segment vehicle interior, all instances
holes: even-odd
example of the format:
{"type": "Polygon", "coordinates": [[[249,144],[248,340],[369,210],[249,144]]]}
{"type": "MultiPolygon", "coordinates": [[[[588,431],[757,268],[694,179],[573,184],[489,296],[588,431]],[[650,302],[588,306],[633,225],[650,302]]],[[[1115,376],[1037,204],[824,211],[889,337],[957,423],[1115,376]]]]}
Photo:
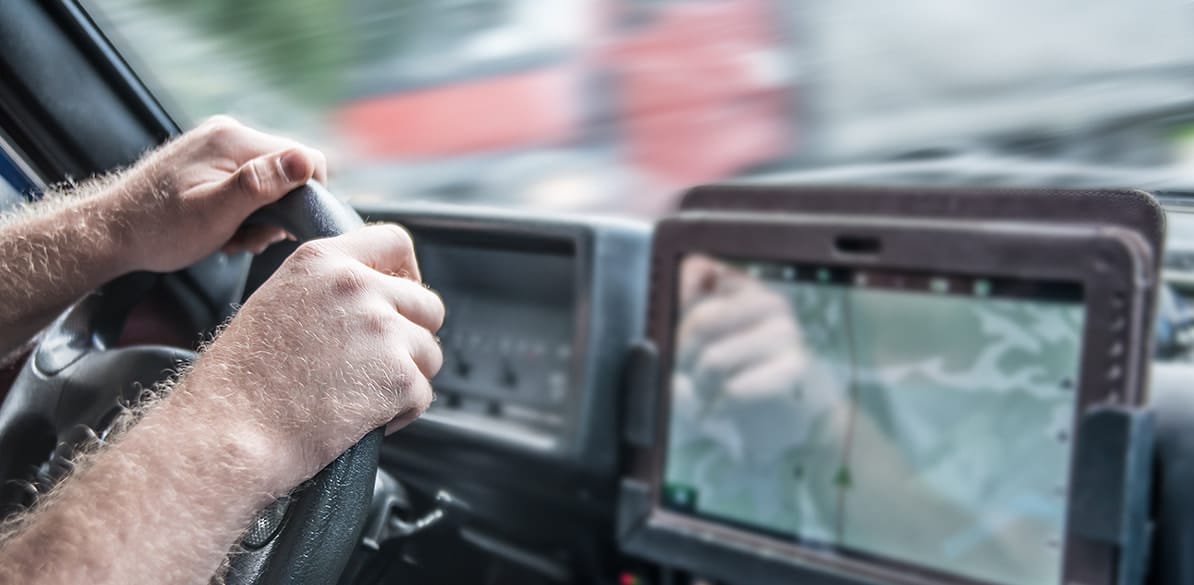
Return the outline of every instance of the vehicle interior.
{"type": "MultiPolygon", "coordinates": [[[[6,0],[0,3],[0,211],[37,198],[46,187],[120,169],[211,115],[225,114],[326,150],[332,175],[263,210],[259,218],[297,236],[256,256],[217,254],[173,274],[128,274],[68,310],[29,355],[0,372],[0,396],[46,415],[35,424],[0,415],[0,503],[10,515],[67,472],[72,444],[103,433],[115,410],[188,358],[301,243],[376,221],[402,223],[414,237],[424,280],[441,294],[448,311],[435,401],[423,418],[388,438],[373,432],[295,494],[265,509],[230,562],[229,584],[566,584],[673,585],[779,583],[842,584],[1194,583],[1194,68],[1194,13],[1170,3],[980,2],[968,9],[930,0],[889,8],[854,0],[823,5],[775,0],[355,0],[344,1],[6,0]],[[800,514],[800,530],[782,529],[790,495],[749,479],[790,460],[692,454],[694,473],[736,485],[722,511],[698,518],[697,490],[658,466],[664,444],[683,434],[680,403],[661,389],[683,357],[671,338],[690,260],[712,272],[739,269],[757,279],[859,286],[891,278],[944,294],[963,286],[977,296],[1080,305],[1087,327],[1073,326],[1065,388],[1094,386],[1088,371],[1126,371],[1123,390],[1082,402],[1080,444],[1064,409],[1003,416],[1009,427],[965,427],[984,439],[925,449],[933,479],[962,486],[974,476],[964,462],[1029,454],[1001,474],[1024,479],[956,496],[1045,517],[1051,529],[1009,528],[1010,551],[986,568],[981,529],[900,556],[874,543],[818,536],[834,521],[800,514]],[[1098,271],[1120,270],[1133,288],[1101,306],[1095,287],[1078,296],[1054,282],[1102,245],[1098,271]],[[874,237],[882,233],[885,254],[905,254],[903,267],[938,257],[944,280],[853,266],[851,258],[880,254],[874,237]],[[819,233],[843,255],[823,266],[785,256],[819,233]],[[1025,503],[1000,491],[1040,480],[1053,499],[1025,503]],[[1048,449],[1020,440],[1036,423],[1052,435],[1048,449]],[[1121,333],[1106,356],[1090,354],[1094,336],[1121,333]],[[982,237],[1000,264],[972,255],[982,237]],[[682,511],[703,523],[656,523],[682,511]],[[1121,327],[1123,302],[1140,312],[1121,327]]],[[[897,296],[856,307],[850,348],[917,346],[933,336],[931,324],[890,316],[913,307],[897,296]]],[[[893,541],[913,541],[928,522],[891,482],[867,505],[910,512],[896,520],[835,520],[893,541]]],[[[760,406],[727,452],[768,450],[776,429],[797,428],[805,414],[760,406]]],[[[982,321],[1010,339],[1035,336],[1057,344],[1074,317],[1033,306],[1028,320],[982,321]]],[[[955,419],[1012,406],[923,396],[908,409],[947,409],[955,419]]],[[[842,329],[816,324],[820,299],[796,295],[805,345],[842,329]]],[[[949,364],[964,340],[923,349],[926,364],[949,364]]],[[[792,329],[738,345],[746,353],[772,351],[792,329]]],[[[827,481],[842,489],[866,480],[842,467],[827,481]]],[[[693,445],[724,435],[714,423],[699,422],[693,445]]],[[[918,438],[915,416],[886,415],[918,438]]],[[[798,463],[783,473],[814,477],[813,464],[798,463]]],[[[1027,359],[1067,350],[1041,345],[1027,359]]]]}

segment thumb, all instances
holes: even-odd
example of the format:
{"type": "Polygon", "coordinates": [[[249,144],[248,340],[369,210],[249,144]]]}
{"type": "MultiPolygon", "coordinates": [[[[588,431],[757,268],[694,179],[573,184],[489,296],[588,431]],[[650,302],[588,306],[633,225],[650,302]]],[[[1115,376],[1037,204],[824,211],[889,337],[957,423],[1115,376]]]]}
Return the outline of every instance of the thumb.
{"type": "Polygon", "coordinates": [[[228,179],[227,192],[238,200],[249,203],[255,208],[278,199],[288,192],[306,183],[313,175],[317,167],[315,161],[303,150],[295,148],[264,155],[250,160],[238,168],[228,179]]]}

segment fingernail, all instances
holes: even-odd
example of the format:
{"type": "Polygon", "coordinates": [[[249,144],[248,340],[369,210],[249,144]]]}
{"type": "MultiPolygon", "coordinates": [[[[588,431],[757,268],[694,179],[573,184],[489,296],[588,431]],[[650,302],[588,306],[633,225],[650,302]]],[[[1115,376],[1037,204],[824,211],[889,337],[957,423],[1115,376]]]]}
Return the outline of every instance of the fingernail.
{"type": "Polygon", "coordinates": [[[278,167],[281,174],[285,181],[292,182],[306,175],[306,171],[307,163],[302,154],[296,151],[290,151],[281,155],[277,160],[278,167]]]}

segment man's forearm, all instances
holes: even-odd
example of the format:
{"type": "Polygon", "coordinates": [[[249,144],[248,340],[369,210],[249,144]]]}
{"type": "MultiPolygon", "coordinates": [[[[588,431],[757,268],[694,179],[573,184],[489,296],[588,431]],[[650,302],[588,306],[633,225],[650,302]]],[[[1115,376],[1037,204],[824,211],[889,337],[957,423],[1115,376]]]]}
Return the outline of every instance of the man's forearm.
{"type": "Polygon", "coordinates": [[[207,583],[254,514],[284,487],[276,483],[276,468],[282,463],[266,430],[246,425],[232,410],[244,408],[232,393],[214,401],[205,398],[201,407],[196,397],[206,394],[224,396],[228,389],[209,385],[216,381],[185,381],[174,393],[147,411],[145,417],[82,465],[72,477],[9,531],[14,535],[0,545],[0,583],[37,583],[49,585],[85,583],[207,583]]]}
{"type": "Polygon", "coordinates": [[[0,360],[46,326],[58,313],[85,293],[128,270],[115,194],[109,185],[97,186],[88,193],[72,196],[65,200],[36,205],[21,215],[18,221],[0,221],[0,299],[5,299],[0,305],[0,360]]]}
{"type": "MultiPolygon", "coordinates": [[[[26,515],[0,528],[0,583],[207,583],[257,509],[314,474],[370,430],[386,424],[396,428],[418,417],[432,401],[430,379],[442,365],[442,353],[434,335],[445,318],[442,299],[421,284],[411,235],[397,226],[375,226],[301,246],[247,302],[174,390],[152,407],[142,407],[139,423],[127,416],[109,443],[78,462],[75,471],[26,515]]],[[[324,156],[297,143],[251,130],[226,118],[214,118],[145,157],[100,193],[0,222],[0,352],[19,344],[85,292],[131,269],[174,272],[220,249],[257,250],[285,233],[239,229],[248,215],[311,180],[327,178],[324,156]]]]}

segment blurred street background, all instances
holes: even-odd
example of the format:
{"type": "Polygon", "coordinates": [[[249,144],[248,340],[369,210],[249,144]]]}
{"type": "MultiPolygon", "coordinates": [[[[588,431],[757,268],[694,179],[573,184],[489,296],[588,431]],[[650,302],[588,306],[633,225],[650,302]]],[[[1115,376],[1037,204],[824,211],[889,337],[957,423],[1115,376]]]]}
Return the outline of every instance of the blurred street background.
{"type": "Polygon", "coordinates": [[[717,180],[895,161],[991,161],[996,171],[1011,161],[1121,171],[1135,177],[1186,181],[1194,167],[1194,2],[1170,0],[1010,0],[869,2],[860,0],[377,0],[90,0],[84,3],[183,127],[218,112],[319,145],[332,158],[333,188],[355,200],[429,200],[654,217],[668,209],[685,186],[717,180]]]}

